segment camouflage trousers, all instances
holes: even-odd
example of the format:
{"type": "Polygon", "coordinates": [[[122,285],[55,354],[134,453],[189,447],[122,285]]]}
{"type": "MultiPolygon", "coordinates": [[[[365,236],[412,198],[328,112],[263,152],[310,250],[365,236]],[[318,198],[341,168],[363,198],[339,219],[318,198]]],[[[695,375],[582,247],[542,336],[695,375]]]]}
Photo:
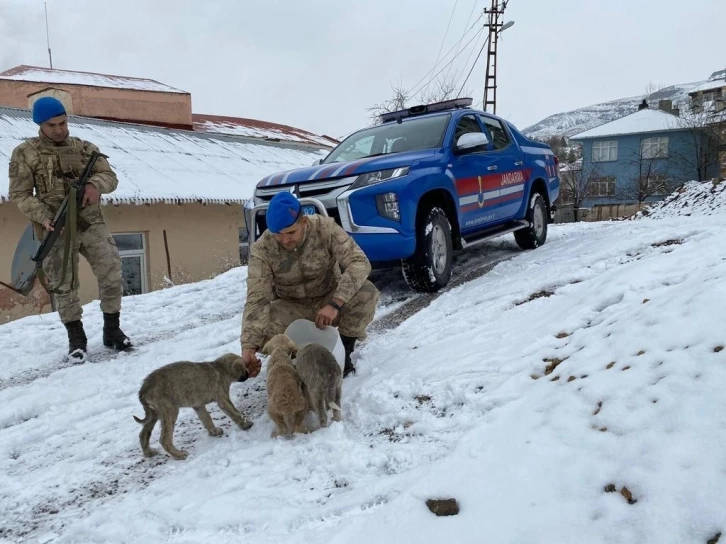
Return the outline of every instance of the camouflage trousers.
{"type": "MultiPolygon", "coordinates": [[[[380,292],[370,281],[366,280],[357,293],[343,307],[333,325],[338,327],[339,333],[343,336],[353,337],[362,340],[366,338],[366,328],[373,319],[380,292]]],[[[294,300],[282,299],[273,300],[270,304],[269,315],[269,325],[265,332],[266,337],[263,345],[276,334],[282,334],[292,322],[298,319],[307,319],[313,322],[317,313],[333,297],[334,291],[325,296],[315,299],[294,300]]]]}
{"type": "Polygon", "coordinates": [[[43,268],[49,288],[60,291],[54,294],[59,315],[63,323],[79,320],[83,314],[78,295],[79,280],[78,271],[79,253],[87,260],[98,283],[101,309],[103,313],[115,313],[120,311],[123,286],[120,257],[114,240],[104,223],[92,224],[85,232],[77,231],[75,242],[71,250],[64,285],[57,285],[62,278],[65,237],[65,233],[59,237],[43,263],[43,268]]]}

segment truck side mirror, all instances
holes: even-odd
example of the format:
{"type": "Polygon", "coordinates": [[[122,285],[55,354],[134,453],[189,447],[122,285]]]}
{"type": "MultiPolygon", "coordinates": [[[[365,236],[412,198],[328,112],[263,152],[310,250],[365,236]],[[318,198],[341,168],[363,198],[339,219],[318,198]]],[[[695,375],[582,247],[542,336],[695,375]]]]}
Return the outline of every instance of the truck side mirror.
{"type": "Polygon", "coordinates": [[[487,136],[481,132],[473,132],[461,135],[456,143],[456,151],[461,154],[474,152],[484,150],[489,143],[487,136]]]}

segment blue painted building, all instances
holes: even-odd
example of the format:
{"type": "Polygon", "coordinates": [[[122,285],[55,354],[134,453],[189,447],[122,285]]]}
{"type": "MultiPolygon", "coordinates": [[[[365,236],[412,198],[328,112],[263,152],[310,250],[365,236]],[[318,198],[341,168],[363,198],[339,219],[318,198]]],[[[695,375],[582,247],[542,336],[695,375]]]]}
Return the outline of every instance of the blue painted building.
{"type": "Polygon", "coordinates": [[[703,179],[718,175],[718,161],[705,157],[706,147],[703,132],[690,121],[681,118],[677,109],[672,109],[669,101],[662,101],[657,109],[650,109],[644,101],[636,112],[616,120],[572,136],[571,140],[582,144],[583,159],[579,182],[585,197],[580,207],[590,207],[607,204],[629,204],[662,199],[685,181],[703,179]]]}

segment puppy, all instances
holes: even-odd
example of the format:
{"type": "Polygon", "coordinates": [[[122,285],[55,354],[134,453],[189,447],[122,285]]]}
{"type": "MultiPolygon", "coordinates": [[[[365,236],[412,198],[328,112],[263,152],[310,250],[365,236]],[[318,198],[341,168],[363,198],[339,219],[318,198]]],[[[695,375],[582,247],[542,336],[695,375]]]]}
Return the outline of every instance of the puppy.
{"type": "Polygon", "coordinates": [[[187,452],[175,448],[173,444],[174,427],[180,407],[192,407],[211,436],[221,436],[224,431],[214,425],[213,421],[205,407],[208,403],[214,402],[243,430],[249,429],[253,424],[239,413],[230,400],[229,393],[231,383],[246,381],[249,375],[242,358],[232,353],[228,353],[211,362],[175,362],[156,369],[144,379],[138,395],[145,412],[144,420],[133,416],[135,421],[143,425],[139,435],[141,447],[144,455],[149,457],[159,453],[149,447],[150,436],[157,421],[161,419],[161,445],[175,460],[187,459],[187,452]]]}
{"type": "Polygon", "coordinates": [[[321,427],[327,427],[328,423],[327,411],[330,407],[333,411],[333,420],[342,421],[342,413],[340,408],[342,384],[342,372],[339,364],[331,352],[325,347],[319,344],[312,343],[299,350],[295,361],[295,365],[306,389],[311,410],[315,411],[319,419],[321,427]]]}
{"type": "Polygon", "coordinates": [[[297,349],[293,341],[284,334],[278,334],[268,341],[262,349],[262,353],[270,356],[267,362],[267,376],[266,385],[268,398],[267,409],[269,416],[275,423],[277,428],[272,434],[273,438],[281,434],[288,437],[297,432],[307,432],[302,425],[309,408],[303,383],[297,371],[293,365],[291,357],[296,354],[297,349]]]}

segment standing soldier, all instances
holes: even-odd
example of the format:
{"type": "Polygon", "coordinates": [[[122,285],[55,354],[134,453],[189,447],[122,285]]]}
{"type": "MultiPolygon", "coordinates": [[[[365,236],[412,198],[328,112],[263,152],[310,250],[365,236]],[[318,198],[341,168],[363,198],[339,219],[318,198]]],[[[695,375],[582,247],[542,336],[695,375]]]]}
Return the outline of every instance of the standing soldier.
{"type": "MultiPolygon", "coordinates": [[[[68,256],[64,251],[66,228],[53,246],[43,264],[43,272],[47,278],[49,291],[55,294],[59,315],[67,330],[69,342],[69,359],[80,364],[86,360],[87,340],[81,320],[82,308],[79,302],[77,272],[79,251],[90,265],[98,283],[100,294],[100,306],[104,316],[103,344],[120,351],[132,347],[129,338],[120,330],[119,323],[123,283],[120,257],[113,238],[106,225],[100,204],[100,195],[114,192],[118,183],[117,177],[104,157],[99,157],[85,186],[81,205],[78,210],[77,231],[68,256]],[[66,275],[62,274],[65,261],[66,275]]],[[[12,154],[9,166],[9,196],[23,214],[33,222],[37,237],[42,240],[44,231],[52,231],[54,217],[69,189],[70,182],[78,179],[92,152],[99,150],[94,144],[69,135],[66,112],[62,103],[53,97],[42,97],[33,104],[33,121],[40,126],[39,134],[17,146],[12,154]]]]}
{"type": "Polygon", "coordinates": [[[297,319],[307,319],[315,322],[317,326],[337,325],[345,351],[344,376],[355,371],[351,356],[357,340],[366,338],[366,328],[373,318],[379,295],[378,290],[367,278],[371,270],[370,262],[358,245],[333,219],[318,215],[310,216],[302,214],[300,202],[289,192],[280,192],[273,197],[266,213],[267,229],[250,248],[247,283],[247,299],[244,307],[241,341],[243,358],[252,376],[259,372],[260,366],[256,353],[273,335],[285,332],[288,325],[297,319]]]}

